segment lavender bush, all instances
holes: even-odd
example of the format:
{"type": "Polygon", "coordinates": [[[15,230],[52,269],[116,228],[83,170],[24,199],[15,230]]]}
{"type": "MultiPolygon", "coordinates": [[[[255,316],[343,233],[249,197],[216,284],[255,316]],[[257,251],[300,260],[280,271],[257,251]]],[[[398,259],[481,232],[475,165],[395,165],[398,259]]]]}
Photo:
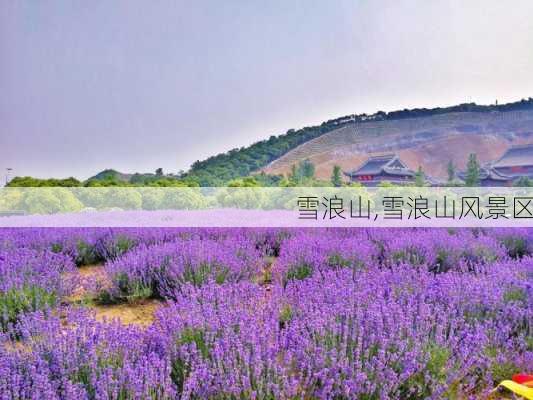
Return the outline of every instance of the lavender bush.
{"type": "Polygon", "coordinates": [[[75,268],[70,258],[62,254],[56,254],[48,250],[34,250],[27,248],[19,248],[11,250],[0,250],[0,330],[6,330],[9,324],[15,323],[22,313],[46,309],[55,306],[65,296],[71,293],[75,283],[75,276],[62,276],[66,274],[74,274],[75,268]]]}
{"type": "Polygon", "coordinates": [[[117,323],[98,323],[88,314],[81,312],[70,312],[63,321],[56,317],[45,318],[41,313],[29,315],[14,328],[22,339],[15,345],[4,337],[0,346],[0,399],[40,399],[44,400],[61,399],[170,399],[175,397],[175,391],[170,379],[170,366],[168,361],[149,351],[144,344],[144,333],[137,328],[125,327],[117,323]]]}
{"type": "Polygon", "coordinates": [[[307,279],[290,281],[285,290],[279,287],[270,292],[248,283],[233,285],[207,285],[201,288],[187,287],[175,304],[161,311],[150,333],[155,346],[170,357],[174,372],[173,381],[185,398],[328,398],[400,399],[452,398],[490,387],[494,382],[531,365],[533,354],[531,346],[531,288],[521,275],[532,273],[533,262],[528,260],[520,264],[499,264],[473,275],[460,273],[437,274],[417,271],[408,265],[385,269],[363,271],[355,275],[348,269],[324,271],[307,279]]]}
{"type": "Polygon", "coordinates": [[[531,255],[532,231],[501,229],[468,230],[422,229],[142,229],[25,229],[0,231],[0,299],[2,330],[0,334],[0,399],[368,399],[439,399],[480,398],[498,382],[517,372],[528,372],[533,364],[533,259],[531,255]],[[78,280],[76,265],[87,263],[93,256],[106,261],[106,272],[112,288],[106,293],[108,302],[156,297],[166,300],[151,326],[144,330],[110,321],[97,322],[90,311],[63,304],[78,280]],[[265,257],[272,262],[273,283],[265,285],[259,277],[268,269],[265,257]]]}
{"type": "Polygon", "coordinates": [[[113,283],[113,288],[106,295],[110,301],[123,299],[132,300],[152,297],[161,298],[175,298],[177,293],[186,282],[197,286],[201,286],[211,280],[217,283],[234,282],[252,279],[259,274],[262,263],[259,252],[249,240],[232,240],[214,241],[209,239],[201,240],[178,240],[156,245],[141,245],[117,259],[106,264],[106,270],[113,283]]]}

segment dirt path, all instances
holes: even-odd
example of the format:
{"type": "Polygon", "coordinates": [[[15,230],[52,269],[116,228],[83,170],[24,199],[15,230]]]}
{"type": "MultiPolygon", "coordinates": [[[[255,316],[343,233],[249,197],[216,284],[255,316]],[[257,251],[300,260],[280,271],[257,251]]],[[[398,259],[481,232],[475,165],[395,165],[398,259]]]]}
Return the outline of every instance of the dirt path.
{"type": "Polygon", "coordinates": [[[74,279],[76,285],[71,295],[66,299],[68,303],[81,303],[85,300],[90,297],[103,288],[111,286],[105,271],[104,265],[100,264],[98,265],[91,265],[79,267],[77,270],[76,275],[70,274],[66,275],[64,279],[74,279]]]}
{"type": "Polygon", "coordinates": [[[143,327],[147,327],[153,323],[155,316],[155,312],[164,305],[164,303],[156,300],[148,300],[134,304],[101,305],[90,306],[95,312],[96,319],[100,321],[108,321],[118,319],[123,324],[128,325],[132,324],[139,325],[143,327]]]}
{"type": "Polygon", "coordinates": [[[83,304],[95,312],[96,319],[100,321],[109,321],[117,319],[122,323],[126,325],[134,324],[144,327],[151,325],[154,320],[156,310],[163,306],[164,302],[153,300],[147,300],[136,303],[117,304],[107,305],[94,304],[92,300],[101,289],[108,288],[111,284],[110,280],[107,275],[103,264],[78,267],[79,283],[74,290],[74,292],[67,300],[68,303],[75,304],[83,304]]]}
{"type": "MultiPolygon", "coordinates": [[[[95,312],[96,319],[100,321],[109,321],[117,319],[122,323],[126,325],[134,324],[144,327],[151,325],[154,321],[155,317],[155,312],[160,308],[164,306],[164,302],[156,300],[147,300],[136,303],[130,303],[106,305],[94,304],[90,299],[96,295],[98,291],[111,285],[109,278],[106,274],[104,264],[78,267],[80,281],[73,293],[67,300],[70,304],[84,304],[89,308],[95,312]]],[[[276,257],[265,257],[265,262],[262,274],[258,278],[265,290],[265,302],[271,297],[272,275],[272,269],[276,261],[276,257]]]]}

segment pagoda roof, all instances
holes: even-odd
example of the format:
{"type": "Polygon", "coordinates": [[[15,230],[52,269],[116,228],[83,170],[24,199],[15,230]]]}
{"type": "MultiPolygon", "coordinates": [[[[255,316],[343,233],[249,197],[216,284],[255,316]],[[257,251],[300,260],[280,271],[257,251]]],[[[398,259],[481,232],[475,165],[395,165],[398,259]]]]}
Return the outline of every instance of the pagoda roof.
{"type": "Polygon", "coordinates": [[[414,172],[407,167],[399,158],[396,154],[388,154],[384,155],[374,156],[368,159],[358,168],[344,173],[349,176],[373,175],[377,175],[383,172],[392,175],[399,175],[406,176],[404,175],[414,176],[414,172]]]}
{"type": "MultiPolygon", "coordinates": [[[[506,182],[513,179],[513,177],[504,174],[499,172],[493,168],[489,166],[480,167],[479,172],[479,180],[488,180],[501,181],[506,182]]],[[[466,181],[467,171],[462,171],[457,174],[462,181],[466,181]]]]}
{"type": "Polygon", "coordinates": [[[529,166],[533,165],[533,144],[527,144],[529,145],[514,146],[508,149],[503,156],[492,164],[492,167],[499,168],[521,166],[529,166]]]}

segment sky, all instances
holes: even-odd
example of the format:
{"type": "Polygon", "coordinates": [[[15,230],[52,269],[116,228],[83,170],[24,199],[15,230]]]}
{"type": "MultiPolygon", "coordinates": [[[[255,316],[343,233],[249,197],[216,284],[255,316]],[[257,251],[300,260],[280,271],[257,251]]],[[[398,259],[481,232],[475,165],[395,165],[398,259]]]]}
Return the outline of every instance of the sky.
{"type": "Polygon", "coordinates": [[[124,172],[152,172],[160,166],[167,173],[188,169],[192,162],[298,128],[348,114],[418,107],[446,106],[467,102],[486,104],[514,101],[533,96],[533,0],[437,0],[267,1],[145,1],[129,0],[57,1],[1,0],[0,13],[0,176],[5,175],[5,168],[13,168],[12,175],[44,177],[76,177],[84,179],[108,167],[124,172]]]}

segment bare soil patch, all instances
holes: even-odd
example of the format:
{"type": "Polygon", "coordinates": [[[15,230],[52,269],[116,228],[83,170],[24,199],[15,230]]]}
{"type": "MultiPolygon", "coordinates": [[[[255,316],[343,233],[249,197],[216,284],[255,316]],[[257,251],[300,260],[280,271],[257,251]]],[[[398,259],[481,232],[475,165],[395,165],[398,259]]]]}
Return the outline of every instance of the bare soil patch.
{"type": "MultiPolygon", "coordinates": [[[[103,264],[96,265],[80,266],[76,272],[79,283],[74,290],[73,294],[66,299],[68,303],[77,304],[84,304],[94,311],[96,320],[105,321],[119,320],[122,324],[127,325],[133,324],[146,327],[152,324],[156,310],[161,307],[164,303],[156,300],[146,300],[139,302],[130,303],[105,305],[101,304],[94,304],[93,300],[95,295],[100,291],[106,288],[110,287],[111,283],[107,275],[103,264]]],[[[66,280],[73,276],[65,276],[66,280]]]]}
{"type": "Polygon", "coordinates": [[[95,311],[95,316],[97,320],[102,321],[120,320],[121,324],[128,325],[134,324],[146,327],[152,324],[154,320],[155,313],[160,307],[165,306],[163,302],[155,300],[147,300],[139,303],[130,303],[111,305],[99,305],[91,306],[91,309],[95,311]]]}
{"type": "Polygon", "coordinates": [[[100,264],[96,265],[92,265],[82,266],[78,268],[78,271],[80,275],[84,278],[92,278],[90,277],[99,278],[104,278],[106,277],[105,268],[103,264],[100,264]]]}
{"type": "MultiPolygon", "coordinates": [[[[77,284],[73,291],[72,295],[67,298],[67,302],[72,303],[78,303],[82,302],[104,288],[108,288],[111,284],[107,275],[103,264],[96,265],[80,266],[75,273],[77,274],[76,278],[77,284]]],[[[64,279],[74,279],[74,275],[72,274],[67,274],[64,279]]]]}

